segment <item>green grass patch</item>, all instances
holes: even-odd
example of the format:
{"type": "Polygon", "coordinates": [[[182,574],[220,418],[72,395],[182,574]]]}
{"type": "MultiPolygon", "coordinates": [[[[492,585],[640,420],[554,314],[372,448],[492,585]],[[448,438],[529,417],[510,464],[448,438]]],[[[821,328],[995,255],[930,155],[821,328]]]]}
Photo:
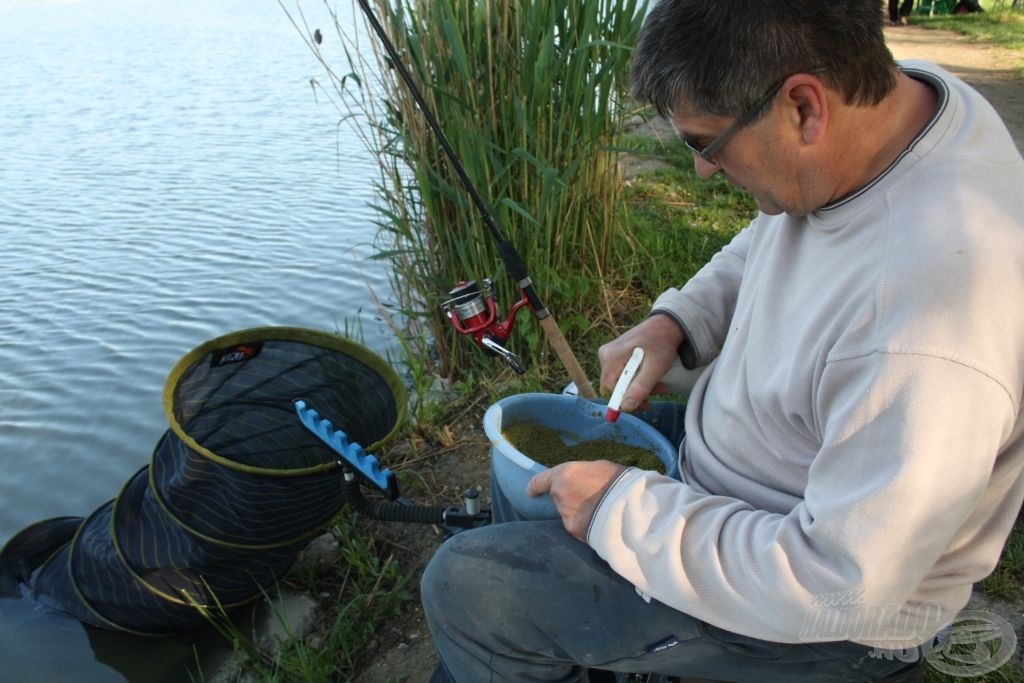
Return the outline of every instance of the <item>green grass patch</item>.
{"type": "MultiPolygon", "coordinates": [[[[659,160],[657,168],[643,172],[627,181],[624,191],[623,223],[625,235],[634,242],[632,251],[624,249],[620,275],[641,293],[649,303],[668,286],[679,286],[691,277],[716,253],[756,216],[756,205],[751,198],[733,187],[718,173],[707,181],[697,176],[691,153],[677,140],[664,141],[642,136],[631,136],[623,144],[635,157],[659,160]]],[[[637,312],[640,318],[646,315],[648,308],[642,307],[637,312]]]]}
{"type": "Polygon", "coordinates": [[[275,647],[267,648],[257,644],[255,636],[243,632],[226,619],[216,619],[214,624],[228,641],[233,643],[241,680],[263,683],[279,683],[299,681],[349,681],[366,665],[368,645],[375,637],[382,623],[401,614],[413,601],[413,578],[407,570],[402,569],[389,546],[378,538],[356,514],[346,507],[337,518],[333,531],[340,540],[337,558],[332,562],[298,566],[288,575],[285,589],[317,596],[325,611],[321,620],[309,635],[286,633],[286,639],[275,647]]]}
{"type": "MultiPolygon", "coordinates": [[[[1024,678],[1024,673],[1018,665],[1010,661],[994,671],[980,675],[967,677],[943,672],[929,665],[925,668],[924,683],[963,683],[967,681],[971,683],[1020,683],[1024,678]]],[[[972,650],[979,646],[973,642],[961,653],[967,658],[977,655],[972,650]]],[[[963,661],[971,661],[970,658],[963,661]]]]}
{"type": "Polygon", "coordinates": [[[1024,678],[1024,674],[1018,666],[1012,663],[1008,663],[998,670],[979,676],[974,676],[968,679],[963,676],[959,676],[943,673],[931,667],[926,668],[924,679],[925,683],[963,683],[968,680],[972,683],[1020,683],[1024,678]]]}
{"type": "Polygon", "coordinates": [[[1020,598],[1024,584],[1024,521],[1019,520],[1010,536],[1004,549],[999,563],[993,573],[981,583],[981,587],[986,594],[993,598],[1008,600],[1020,598]]]}

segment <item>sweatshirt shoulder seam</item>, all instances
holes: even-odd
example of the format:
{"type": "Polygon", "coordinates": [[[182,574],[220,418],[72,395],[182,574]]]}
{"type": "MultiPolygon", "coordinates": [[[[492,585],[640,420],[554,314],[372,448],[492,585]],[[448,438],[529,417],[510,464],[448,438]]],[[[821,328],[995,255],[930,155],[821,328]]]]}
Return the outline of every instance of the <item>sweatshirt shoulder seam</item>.
{"type": "Polygon", "coordinates": [[[937,359],[955,364],[978,373],[996,384],[1006,395],[1014,409],[1018,409],[1017,400],[1014,396],[1012,388],[995,373],[969,361],[947,354],[919,349],[893,349],[873,348],[858,352],[851,352],[834,356],[830,355],[826,360],[826,366],[845,361],[863,358],[876,354],[892,356],[914,356],[937,359]]]}

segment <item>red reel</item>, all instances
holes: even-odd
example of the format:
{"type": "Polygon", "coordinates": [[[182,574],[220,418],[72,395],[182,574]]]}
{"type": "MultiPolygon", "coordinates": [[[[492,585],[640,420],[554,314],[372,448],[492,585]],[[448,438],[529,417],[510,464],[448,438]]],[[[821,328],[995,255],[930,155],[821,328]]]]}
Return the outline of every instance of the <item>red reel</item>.
{"type": "Polygon", "coordinates": [[[477,345],[489,353],[500,356],[520,373],[526,372],[518,358],[502,345],[511,334],[518,311],[530,303],[525,295],[511,308],[507,320],[501,321],[496,301],[491,291],[489,280],[484,280],[483,288],[474,280],[459,282],[449,293],[449,298],[444,304],[447,315],[459,333],[472,336],[477,345]]]}

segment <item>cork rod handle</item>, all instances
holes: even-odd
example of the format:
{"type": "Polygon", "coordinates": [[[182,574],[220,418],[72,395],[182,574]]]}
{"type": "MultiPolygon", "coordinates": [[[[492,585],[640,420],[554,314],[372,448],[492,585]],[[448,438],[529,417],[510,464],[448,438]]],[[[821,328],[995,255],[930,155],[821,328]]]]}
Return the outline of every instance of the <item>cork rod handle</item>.
{"type": "Polygon", "coordinates": [[[557,324],[553,316],[549,315],[539,320],[539,321],[552,347],[564,365],[570,377],[575,384],[581,397],[588,398],[596,398],[597,394],[587,378],[585,373],[557,324]]]}

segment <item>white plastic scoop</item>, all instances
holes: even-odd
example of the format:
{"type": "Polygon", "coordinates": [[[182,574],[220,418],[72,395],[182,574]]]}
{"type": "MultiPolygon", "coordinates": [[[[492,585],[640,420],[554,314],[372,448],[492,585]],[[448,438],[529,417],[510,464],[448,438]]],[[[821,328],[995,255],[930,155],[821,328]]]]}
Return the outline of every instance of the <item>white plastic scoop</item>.
{"type": "Polygon", "coordinates": [[[644,356],[644,350],[640,347],[636,347],[632,353],[617,381],[606,410],[605,417],[607,421],[614,422],[618,419],[620,412],[620,407],[626,391],[628,387],[635,377],[641,366],[644,356]]]}

